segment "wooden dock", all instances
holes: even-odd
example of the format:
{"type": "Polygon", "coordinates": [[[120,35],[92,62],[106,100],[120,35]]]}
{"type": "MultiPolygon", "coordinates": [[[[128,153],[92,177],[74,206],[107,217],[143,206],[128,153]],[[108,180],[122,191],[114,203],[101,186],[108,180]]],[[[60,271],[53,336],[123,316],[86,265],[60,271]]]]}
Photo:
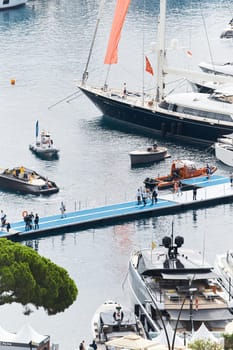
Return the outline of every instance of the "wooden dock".
{"type": "Polygon", "coordinates": [[[25,231],[25,225],[24,220],[11,224],[10,232],[0,231],[0,237],[5,237],[14,240],[25,240],[42,236],[93,228],[103,225],[111,225],[120,221],[138,219],[142,217],[156,216],[172,214],[185,210],[194,209],[225,203],[233,201],[233,187],[231,187],[229,178],[216,175],[212,175],[210,179],[205,176],[182,181],[183,189],[182,194],[169,192],[160,191],[158,195],[158,200],[156,204],[151,205],[150,198],[145,206],[142,204],[138,205],[136,199],[134,201],[108,205],[96,208],[87,209],[66,213],[65,217],[61,219],[61,215],[54,215],[40,218],[39,229],[33,230],[25,231]],[[193,187],[197,186],[197,195],[196,200],[193,200],[193,187]]]}

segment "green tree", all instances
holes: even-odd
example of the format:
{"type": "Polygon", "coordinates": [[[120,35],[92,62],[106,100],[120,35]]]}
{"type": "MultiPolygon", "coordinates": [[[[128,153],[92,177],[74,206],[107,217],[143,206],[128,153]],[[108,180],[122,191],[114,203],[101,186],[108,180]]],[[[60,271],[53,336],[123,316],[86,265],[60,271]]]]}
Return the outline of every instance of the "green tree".
{"type": "Polygon", "coordinates": [[[223,347],[221,345],[214,341],[212,341],[209,339],[207,340],[199,339],[189,343],[188,346],[190,349],[195,350],[223,350],[223,347]]]}
{"type": "Polygon", "coordinates": [[[7,303],[18,302],[25,306],[30,303],[37,307],[43,307],[50,315],[63,311],[71,305],[75,301],[78,294],[78,290],[74,282],[69,276],[67,271],[63,268],[56,265],[48,259],[41,256],[34,250],[18,243],[14,243],[1,237],[0,242],[0,305],[7,303]]]}

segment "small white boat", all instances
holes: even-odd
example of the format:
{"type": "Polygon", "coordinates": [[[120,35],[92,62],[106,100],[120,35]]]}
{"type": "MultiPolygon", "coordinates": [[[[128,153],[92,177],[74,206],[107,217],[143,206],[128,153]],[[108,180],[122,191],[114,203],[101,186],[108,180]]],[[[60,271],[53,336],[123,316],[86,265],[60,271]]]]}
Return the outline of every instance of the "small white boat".
{"type": "Polygon", "coordinates": [[[149,147],[145,150],[146,149],[140,149],[133,151],[129,153],[131,161],[131,165],[137,165],[154,162],[166,159],[167,158],[171,156],[168,153],[168,149],[165,147],[158,147],[155,143],[153,146],[149,147]]]}
{"type": "Polygon", "coordinates": [[[229,134],[231,135],[225,135],[217,140],[214,145],[215,153],[216,158],[226,165],[233,167],[233,134],[229,134]]]}
{"type": "Polygon", "coordinates": [[[34,154],[43,159],[50,160],[59,158],[58,157],[59,149],[54,147],[53,141],[49,132],[43,130],[40,135],[40,140],[38,139],[39,131],[39,125],[37,120],[36,125],[36,142],[33,144],[29,144],[29,148],[34,154]]]}
{"type": "Polygon", "coordinates": [[[0,11],[3,10],[13,8],[15,8],[26,4],[27,0],[0,0],[0,11]]]}
{"type": "Polygon", "coordinates": [[[141,335],[139,336],[146,337],[145,332],[141,323],[135,315],[133,311],[121,306],[119,303],[110,300],[103,303],[96,311],[93,317],[91,326],[92,330],[93,338],[97,344],[98,348],[107,341],[120,337],[122,337],[131,334],[141,335]]]}

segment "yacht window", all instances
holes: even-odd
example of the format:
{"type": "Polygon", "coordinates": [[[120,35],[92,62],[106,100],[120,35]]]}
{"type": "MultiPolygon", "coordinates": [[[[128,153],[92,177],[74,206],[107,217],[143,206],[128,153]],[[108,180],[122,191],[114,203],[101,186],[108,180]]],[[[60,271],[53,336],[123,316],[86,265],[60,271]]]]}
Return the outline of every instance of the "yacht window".
{"type": "Polygon", "coordinates": [[[227,115],[219,113],[209,112],[201,110],[198,110],[186,107],[179,106],[177,109],[177,112],[201,117],[225,121],[232,121],[232,119],[230,115],[227,115]]]}
{"type": "Polygon", "coordinates": [[[5,5],[9,4],[9,0],[3,0],[3,5],[5,5]]]}

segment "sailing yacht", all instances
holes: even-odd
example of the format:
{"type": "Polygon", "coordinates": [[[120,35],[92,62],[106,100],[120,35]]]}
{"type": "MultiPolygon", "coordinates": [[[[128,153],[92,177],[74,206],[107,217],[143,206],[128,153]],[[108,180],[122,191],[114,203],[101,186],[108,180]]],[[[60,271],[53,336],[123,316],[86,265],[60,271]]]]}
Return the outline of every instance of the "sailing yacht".
{"type": "MultiPolygon", "coordinates": [[[[193,92],[179,93],[175,93],[165,96],[165,76],[168,74],[178,74],[186,77],[190,76],[190,72],[183,70],[177,70],[166,66],[165,33],[166,0],[160,0],[160,13],[158,21],[157,70],[157,85],[154,90],[153,94],[140,93],[121,89],[116,89],[106,83],[99,87],[88,86],[88,67],[94,43],[93,39],[87,63],[83,74],[83,78],[79,88],[96,106],[103,114],[105,118],[122,123],[140,131],[150,131],[163,137],[199,143],[210,144],[223,134],[233,133],[233,90],[231,94],[218,93],[214,92],[214,94],[193,92]]],[[[113,64],[117,63],[117,49],[120,38],[121,31],[130,1],[131,0],[118,0],[117,3],[107,50],[104,63],[110,67],[113,64]]],[[[210,80],[212,75],[197,72],[193,72],[191,76],[197,79],[210,80]]],[[[213,75],[215,81],[228,78],[213,75]]],[[[150,72],[151,68],[146,61],[146,70],[150,72]]]]}

